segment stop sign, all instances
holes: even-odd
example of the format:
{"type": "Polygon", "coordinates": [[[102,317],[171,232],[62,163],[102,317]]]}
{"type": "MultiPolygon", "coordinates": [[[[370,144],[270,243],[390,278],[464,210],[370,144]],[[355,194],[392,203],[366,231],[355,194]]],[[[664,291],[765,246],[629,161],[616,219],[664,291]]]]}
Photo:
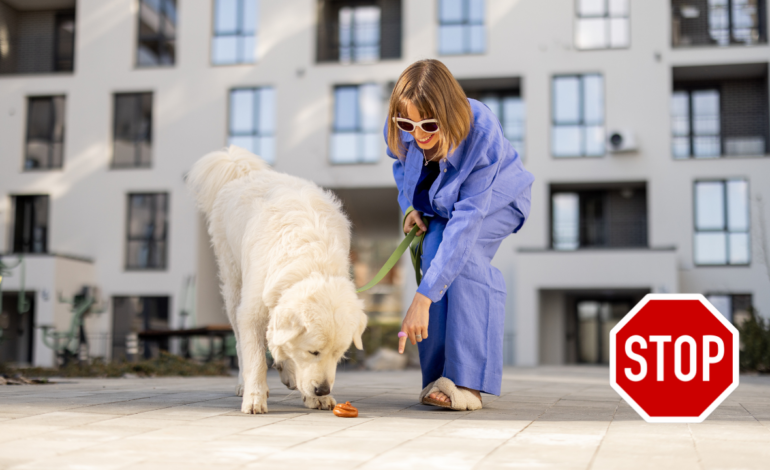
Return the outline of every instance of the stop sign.
{"type": "Polygon", "coordinates": [[[610,331],[610,385],[648,422],[662,422],[695,423],[702,422],[739,384],[739,334],[735,327],[700,294],[648,294],[610,331]]]}

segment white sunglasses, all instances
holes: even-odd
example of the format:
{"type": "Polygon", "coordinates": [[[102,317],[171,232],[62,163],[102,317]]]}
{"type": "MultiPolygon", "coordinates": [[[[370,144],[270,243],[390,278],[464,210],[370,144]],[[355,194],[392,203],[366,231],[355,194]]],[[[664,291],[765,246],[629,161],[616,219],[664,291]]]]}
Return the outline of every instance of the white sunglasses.
{"type": "Polygon", "coordinates": [[[438,132],[439,128],[437,119],[427,119],[417,122],[411,120],[406,118],[396,117],[392,118],[398,128],[406,132],[413,132],[418,126],[425,132],[431,134],[438,132]]]}

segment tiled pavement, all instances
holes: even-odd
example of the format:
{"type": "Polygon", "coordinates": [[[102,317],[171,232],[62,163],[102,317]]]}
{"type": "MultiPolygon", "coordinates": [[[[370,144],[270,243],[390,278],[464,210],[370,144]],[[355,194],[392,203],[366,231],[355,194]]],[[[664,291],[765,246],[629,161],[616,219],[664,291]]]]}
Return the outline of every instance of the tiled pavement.
{"type": "Polygon", "coordinates": [[[770,469],[770,377],[741,377],[741,386],[703,424],[647,424],[609,388],[606,367],[506,369],[501,397],[484,395],[484,409],[473,412],[455,412],[417,404],[420,382],[420,372],[339,372],[333,392],[338,401],[352,401],[361,411],[357,419],[336,418],[331,412],[304,409],[296,392],[290,393],[271,371],[269,414],[248,416],[239,413],[240,399],[233,396],[234,378],[62,379],[56,385],[0,386],[0,469],[153,469],[306,468],[312,470],[358,468],[448,468],[703,469],[770,469]]]}

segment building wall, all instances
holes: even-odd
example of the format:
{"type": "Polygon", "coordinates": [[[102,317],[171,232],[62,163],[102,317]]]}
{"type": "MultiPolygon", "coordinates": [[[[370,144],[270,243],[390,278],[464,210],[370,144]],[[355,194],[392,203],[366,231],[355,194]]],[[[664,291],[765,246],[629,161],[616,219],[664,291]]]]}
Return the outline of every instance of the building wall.
{"type": "MultiPolygon", "coordinates": [[[[51,194],[50,250],[94,259],[95,278],[107,295],[169,295],[172,299],[171,325],[178,325],[176,297],[185,276],[198,274],[198,318],[222,323],[221,303],[210,298],[216,290],[199,220],[193,201],[184,189],[182,177],[196,159],[227,142],[228,89],[237,86],[274,86],[277,93],[276,168],[333,188],[394,187],[390,159],[384,154],[376,164],[338,165],[329,164],[329,142],[333,113],[333,87],[338,84],[393,82],[412,61],[437,56],[437,0],[403,0],[402,59],[366,64],[316,63],[316,0],[260,1],[257,65],[211,66],[212,1],[206,0],[179,1],[176,64],[172,67],[136,68],[137,0],[81,0],[77,3],[75,71],[72,75],[0,76],[0,248],[9,250],[10,194],[51,194]],[[164,191],[170,193],[168,269],[158,272],[125,272],[126,194],[136,191],[164,191]],[[114,92],[153,91],[153,168],[110,170],[114,92]],[[21,172],[26,124],[26,96],[64,94],[67,100],[64,169],[39,172],[21,172]]],[[[628,49],[579,51],[574,48],[574,0],[551,0],[547,7],[539,0],[488,0],[487,5],[487,54],[439,57],[459,79],[506,77],[520,77],[527,110],[525,167],[535,175],[530,219],[521,231],[504,242],[493,262],[503,273],[507,282],[506,361],[530,365],[539,362],[539,289],[557,287],[548,283],[548,273],[533,285],[528,271],[533,264],[522,265],[520,248],[548,248],[549,239],[549,184],[575,182],[646,181],[650,247],[674,247],[675,285],[683,292],[731,291],[752,293],[758,310],[770,317],[770,278],[761,256],[760,209],[770,224],[770,159],[749,157],[724,159],[674,161],[671,155],[669,106],[673,66],[768,62],[769,46],[671,48],[669,3],[632,0],[630,14],[631,45],[628,49]],[[606,129],[631,128],[640,144],[639,152],[595,158],[556,159],[551,156],[551,79],[556,74],[599,72],[604,76],[606,129]],[[692,260],[693,222],[693,182],[698,178],[745,176],[750,182],[752,201],[752,264],[748,267],[695,267],[692,260]]],[[[601,269],[627,261],[606,252],[607,261],[570,265],[572,279],[606,279],[601,269]]],[[[619,271],[615,284],[630,288],[636,278],[619,271]]],[[[654,279],[655,265],[643,268],[654,279]]]]}

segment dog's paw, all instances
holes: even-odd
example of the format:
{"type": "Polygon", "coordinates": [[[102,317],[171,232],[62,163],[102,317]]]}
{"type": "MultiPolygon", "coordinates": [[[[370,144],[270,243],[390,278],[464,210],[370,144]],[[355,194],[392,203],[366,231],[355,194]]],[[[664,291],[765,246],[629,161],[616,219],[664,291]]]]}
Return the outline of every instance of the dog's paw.
{"type": "Polygon", "coordinates": [[[312,397],[308,396],[303,396],[303,400],[304,404],[307,408],[314,409],[329,410],[333,409],[336,404],[336,400],[331,396],[312,397]]]}
{"type": "Polygon", "coordinates": [[[236,396],[241,397],[242,397],[244,392],[244,388],[243,384],[238,384],[235,389],[235,392],[236,396]]]}
{"type": "Polygon", "coordinates": [[[262,414],[268,412],[267,399],[265,395],[254,393],[250,393],[248,394],[244,394],[241,411],[247,414],[262,414]]]}

